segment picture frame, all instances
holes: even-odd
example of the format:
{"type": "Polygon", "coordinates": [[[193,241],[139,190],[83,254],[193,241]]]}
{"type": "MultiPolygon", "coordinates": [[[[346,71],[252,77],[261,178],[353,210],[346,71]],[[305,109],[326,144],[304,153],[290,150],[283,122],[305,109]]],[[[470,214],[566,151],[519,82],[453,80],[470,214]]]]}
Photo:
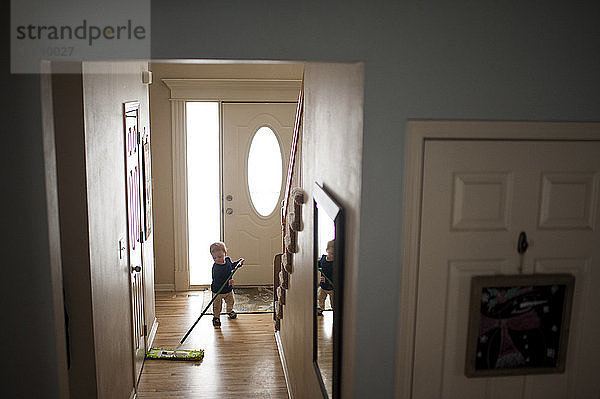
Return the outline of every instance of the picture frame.
{"type": "Polygon", "coordinates": [[[471,281],[470,304],[465,369],[465,377],[482,377],[558,373],[564,372],[566,361],[570,318],[575,280],[574,276],[567,274],[532,274],[520,275],[474,276],[471,281]]]}
{"type": "Polygon", "coordinates": [[[144,212],[144,223],[145,239],[149,238],[152,232],[152,189],[151,166],[151,158],[149,136],[144,133],[144,137],[142,147],[142,164],[143,186],[144,212]]]}
{"type": "Polygon", "coordinates": [[[318,250],[320,238],[319,232],[320,218],[328,218],[333,224],[334,249],[335,257],[333,261],[333,274],[332,283],[335,287],[335,293],[333,301],[333,323],[332,330],[333,345],[330,357],[324,360],[319,358],[319,352],[327,352],[319,348],[323,343],[319,343],[317,315],[317,295],[318,291],[317,284],[313,284],[312,298],[313,302],[313,364],[321,389],[324,398],[334,399],[341,398],[341,381],[340,377],[342,365],[342,337],[344,277],[345,231],[345,215],[342,207],[328,189],[314,182],[312,191],[313,197],[313,282],[319,281],[318,258],[322,255],[318,250]]]}

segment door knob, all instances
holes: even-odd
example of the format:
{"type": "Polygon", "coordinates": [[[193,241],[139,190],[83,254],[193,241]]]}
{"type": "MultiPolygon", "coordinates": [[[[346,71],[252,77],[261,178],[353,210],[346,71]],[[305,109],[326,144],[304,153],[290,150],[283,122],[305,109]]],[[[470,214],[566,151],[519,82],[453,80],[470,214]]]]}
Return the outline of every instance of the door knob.
{"type": "Polygon", "coordinates": [[[135,272],[139,272],[141,271],[141,267],[139,266],[134,266],[136,267],[131,267],[132,271],[132,273],[135,272]]]}
{"type": "Polygon", "coordinates": [[[233,214],[233,209],[231,208],[227,208],[226,210],[226,214],[229,215],[233,214]]]}

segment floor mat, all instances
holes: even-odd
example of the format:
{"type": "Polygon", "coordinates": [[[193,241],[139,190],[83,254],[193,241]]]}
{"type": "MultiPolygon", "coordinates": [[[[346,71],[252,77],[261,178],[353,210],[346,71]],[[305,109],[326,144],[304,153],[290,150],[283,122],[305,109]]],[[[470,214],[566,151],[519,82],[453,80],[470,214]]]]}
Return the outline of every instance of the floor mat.
{"type": "MultiPolygon", "coordinates": [[[[271,287],[265,287],[259,286],[257,287],[236,287],[234,290],[235,303],[234,304],[234,311],[237,313],[273,313],[273,291],[271,287]]],[[[212,300],[212,292],[208,289],[198,294],[203,295],[203,308],[212,300]]],[[[212,314],[212,305],[211,305],[206,314],[212,314]]],[[[223,302],[222,312],[225,312],[225,305],[223,302]]]]}
{"type": "MultiPolygon", "coordinates": [[[[237,313],[273,313],[273,291],[271,287],[263,286],[256,286],[254,287],[236,287],[234,290],[235,303],[234,304],[234,311],[237,313]]],[[[212,293],[210,289],[186,294],[189,297],[202,297],[202,309],[208,305],[212,298],[212,293]]],[[[325,310],[331,310],[330,298],[328,296],[325,303],[325,310]]],[[[212,316],[212,304],[206,312],[212,316]]],[[[223,302],[222,309],[222,313],[226,313],[225,305],[223,302]]]]}

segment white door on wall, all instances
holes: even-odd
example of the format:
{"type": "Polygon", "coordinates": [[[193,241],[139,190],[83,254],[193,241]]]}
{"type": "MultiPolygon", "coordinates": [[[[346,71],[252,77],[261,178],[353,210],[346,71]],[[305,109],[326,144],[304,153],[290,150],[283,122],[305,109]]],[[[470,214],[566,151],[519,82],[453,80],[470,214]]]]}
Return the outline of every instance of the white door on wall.
{"type": "Polygon", "coordinates": [[[597,398],[600,390],[596,361],[600,356],[600,320],[597,309],[600,299],[600,142],[504,141],[432,140],[425,143],[420,254],[418,277],[418,291],[412,398],[597,398]],[[464,375],[471,276],[475,275],[518,274],[520,258],[516,245],[520,231],[526,231],[531,244],[523,259],[523,273],[570,273],[576,277],[565,374],[554,374],[467,379],[464,375]]]}
{"type": "Polygon", "coordinates": [[[244,267],[236,273],[235,281],[236,285],[272,284],[273,274],[273,257],[281,251],[280,203],[283,198],[296,110],[296,103],[224,103],[223,109],[223,216],[224,240],[228,248],[228,254],[235,260],[242,257],[246,259],[244,267]]]}
{"type": "Polygon", "coordinates": [[[130,278],[130,286],[133,341],[134,375],[136,383],[140,376],[145,354],[144,311],[144,291],[142,255],[142,246],[144,232],[142,225],[144,216],[141,193],[142,181],[141,166],[142,157],[141,152],[139,125],[139,102],[130,102],[124,104],[125,116],[125,126],[124,145],[125,159],[128,239],[128,251],[130,278]]]}

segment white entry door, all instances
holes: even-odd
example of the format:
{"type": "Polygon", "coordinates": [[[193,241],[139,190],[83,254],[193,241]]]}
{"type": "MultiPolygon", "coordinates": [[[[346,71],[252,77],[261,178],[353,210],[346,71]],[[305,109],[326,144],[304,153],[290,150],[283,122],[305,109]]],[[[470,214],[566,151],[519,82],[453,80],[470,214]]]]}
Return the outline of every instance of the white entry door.
{"type": "Polygon", "coordinates": [[[432,140],[425,143],[420,254],[418,277],[418,292],[412,398],[598,398],[600,389],[596,360],[600,357],[600,319],[597,307],[600,301],[600,142],[504,141],[432,140]],[[523,259],[523,273],[570,273],[576,277],[567,353],[565,374],[555,374],[467,379],[464,375],[471,276],[475,275],[518,274],[520,257],[516,250],[520,231],[526,231],[531,244],[523,259]]]}
{"type": "Polygon", "coordinates": [[[255,285],[272,284],[273,274],[273,259],[276,254],[281,252],[281,243],[280,204],[283,198],[296,110],[296,103],[224,103],[223,108],[223,212],[224,241],[233,260],[242,257],[246,259],[244,266],[236,275],[235,281],[237,285],[255,285]]]}

